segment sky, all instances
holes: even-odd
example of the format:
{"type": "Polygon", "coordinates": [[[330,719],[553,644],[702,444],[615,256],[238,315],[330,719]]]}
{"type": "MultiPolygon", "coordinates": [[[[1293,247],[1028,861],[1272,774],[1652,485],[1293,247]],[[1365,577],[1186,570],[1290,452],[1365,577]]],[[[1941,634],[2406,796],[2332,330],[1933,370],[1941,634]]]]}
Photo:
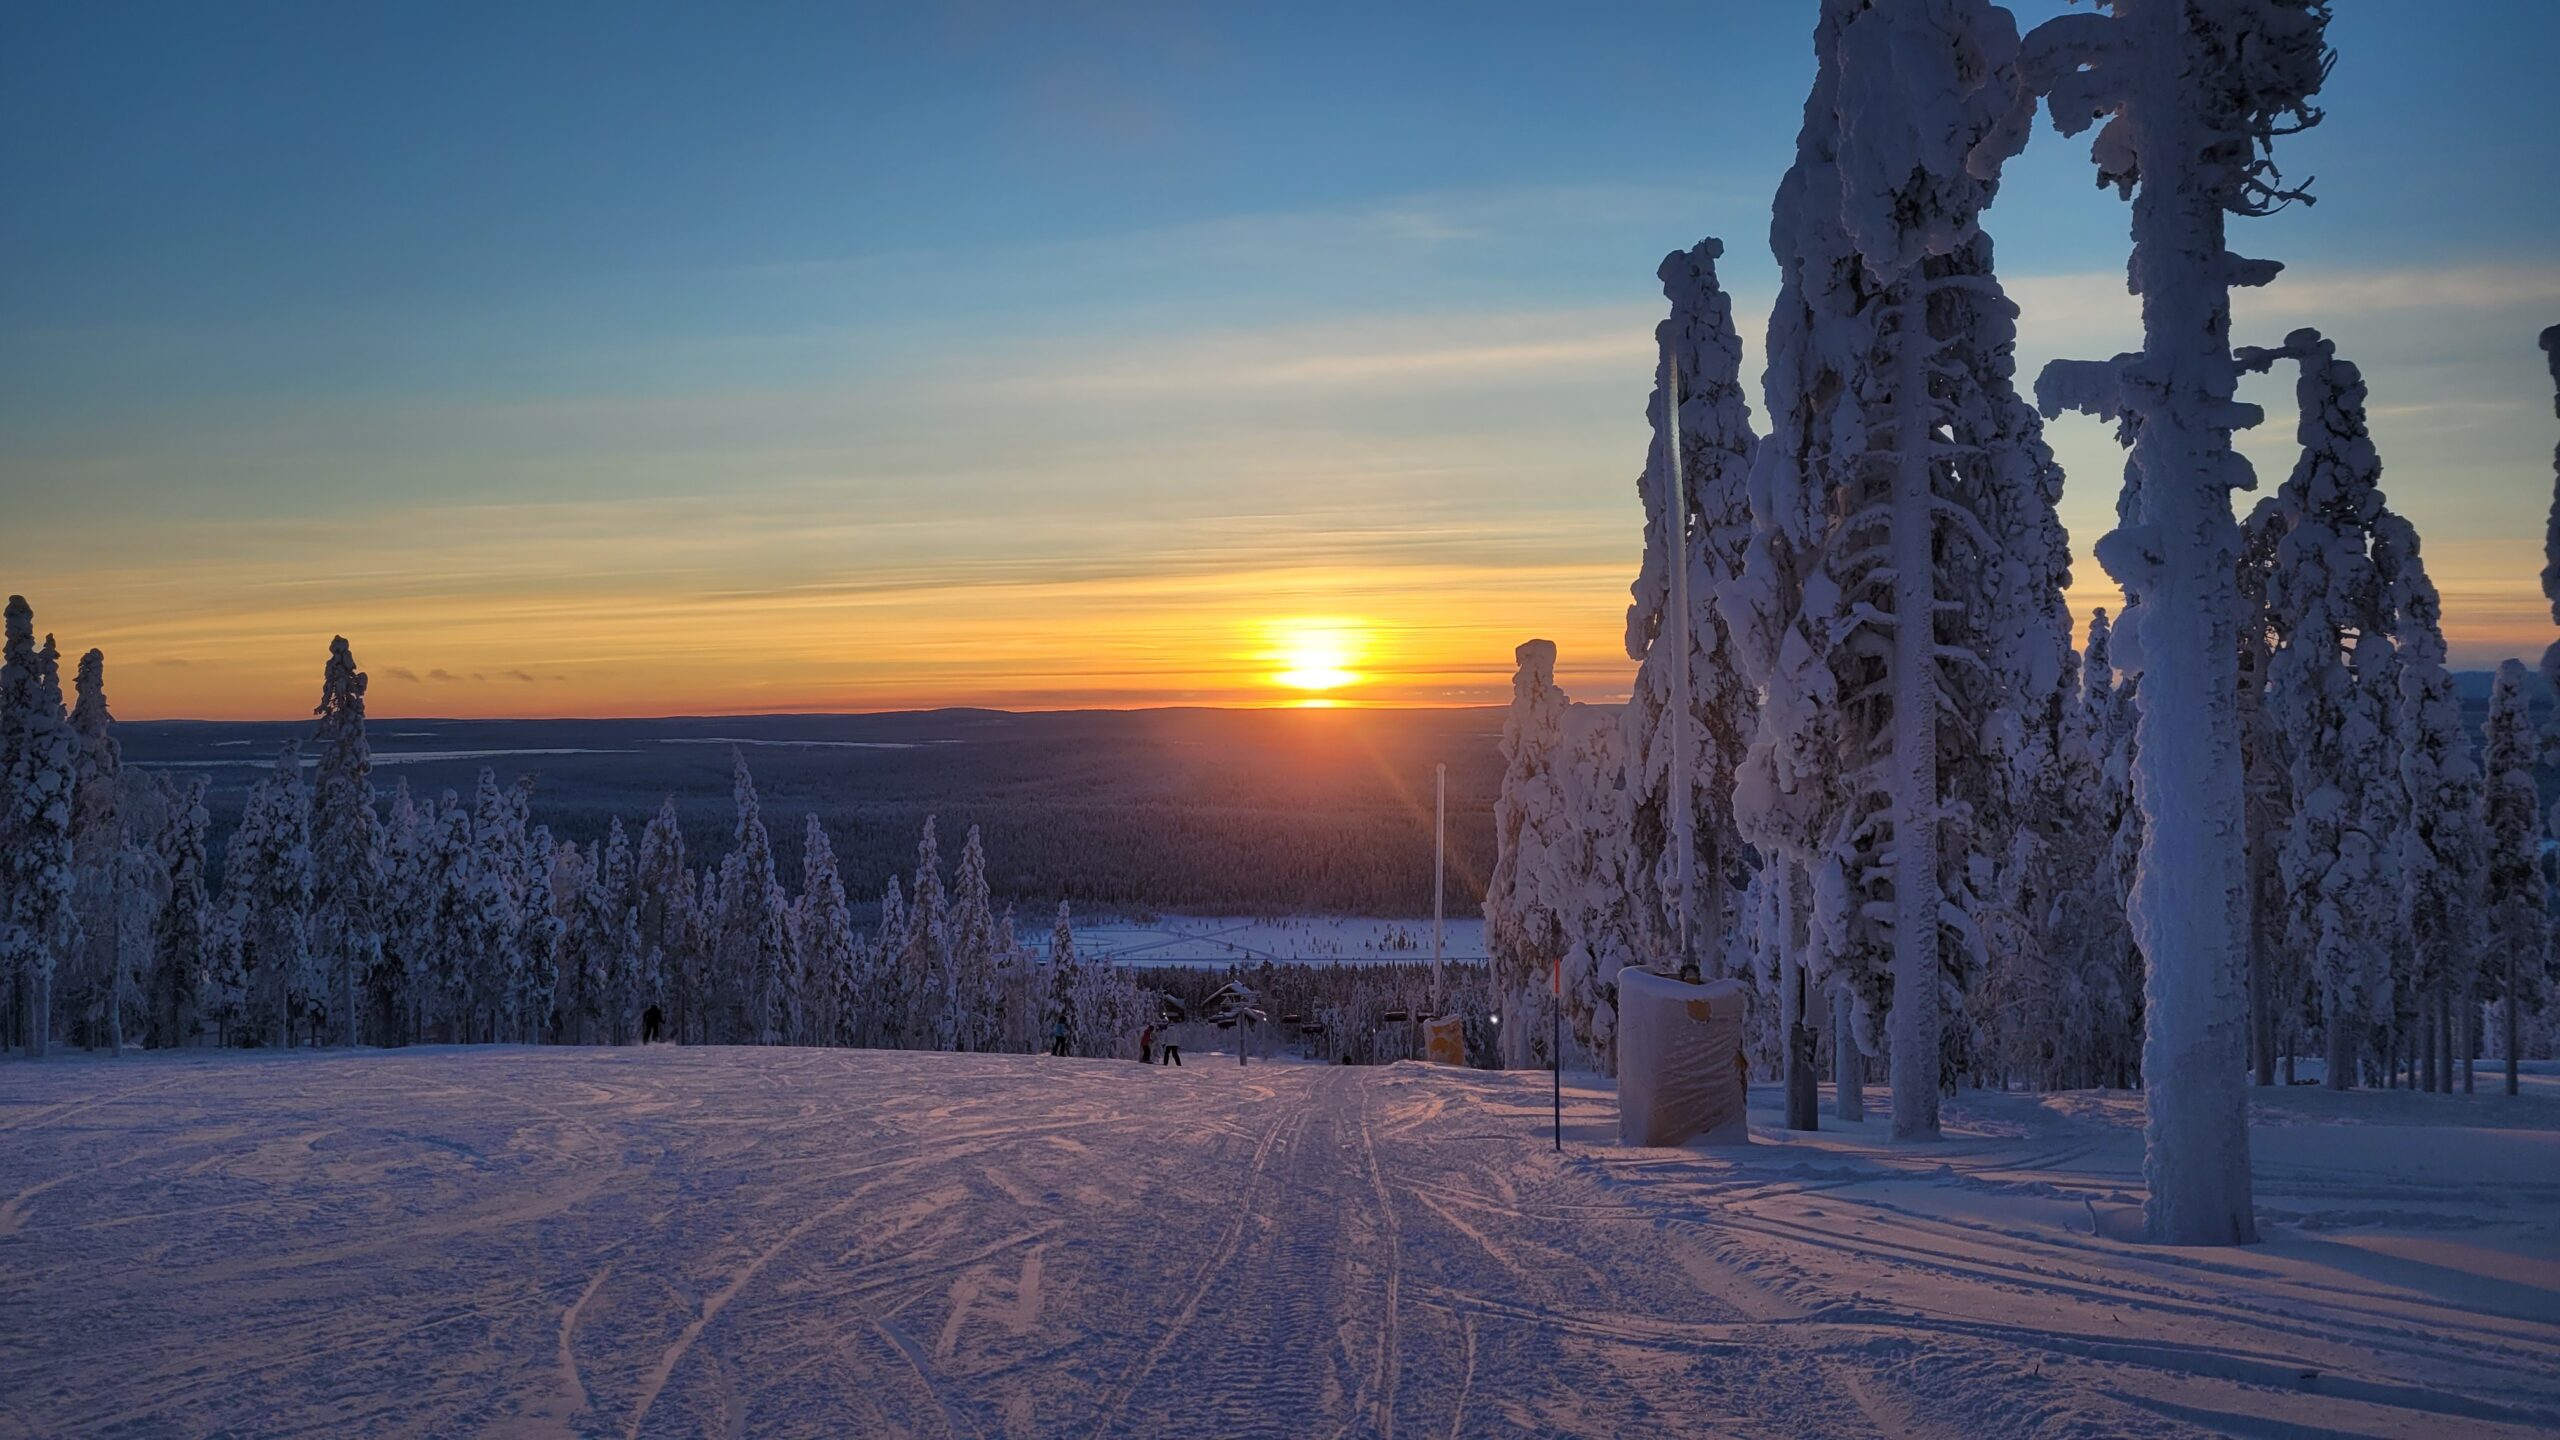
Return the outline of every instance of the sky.
{"type": "MultiPolygon", "coordinates": [[[[25,593],[69,653],[100,645],[123,717],[280,717],[309,711],[332,634],[352,639],[379,715],[579,715],[1286,702],[1501,703],[1520,639],[1553,638],[1577,697],[1624,695],[1623,612],[1641,541],[1640,474],[1662,254],[1719,235],[1751,378],[1777,273],[1767,254],[1768,199],[1789,159],[1810,69],[1811,0],[1596,4],[383,4],[0,4],[0,590],[25,593]]],[[[2553,631],[2536,582],[2558,425],[2535,333],[2560,319],[2560,139],[2546,101],[2560,8],[2537,0],[2343,0],[2325,122],[2278,151],[2319,203],[2233,226],[2235,248],[2288,266],[2237,310],[2243,343],[2317,323],[2365,370],[2389,498],[2421,528],[2458,666],[2538,653],[2553,631]]],[[[2021,315],[2021,367],[2136,348],[2124,202],[2094,186],[2085,143],[2040,127],[1986,222],[2021,315]]],[[[2105,427],[2056,421],[2079,611],[2115,596],[2088,552],[2111,518],[2122,461],[2105,427]]],[[[2245,390],[2269,415],[2242,443],[2268,488],[2293,464],[2291,385],[2280,375],[2245,390]]]]}

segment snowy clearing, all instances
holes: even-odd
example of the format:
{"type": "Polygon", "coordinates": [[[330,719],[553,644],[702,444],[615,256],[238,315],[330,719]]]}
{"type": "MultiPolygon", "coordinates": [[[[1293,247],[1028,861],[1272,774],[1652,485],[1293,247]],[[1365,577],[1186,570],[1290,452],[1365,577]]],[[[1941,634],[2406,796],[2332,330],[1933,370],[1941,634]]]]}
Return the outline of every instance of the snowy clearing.
{"type": "Polygon", "coordinates": [[[1567,1154],[1548,1153],[1545,1076],[1393,1067],[1191,1066],[862,1051],[647,1048],[168,1055],[0,1068],[0,1434],[696,1435],[1481,1435],[2532,1434],[2560,1422],[2560,1082],[2541,1074],[2523,1099],[2297,1091],[2271,1096],[2254,1134],[2266,1245],[2189,1251],[2128,1244],[2139,1173],[2138,1099],[2108,1092],[1956,1098],[1942,1144],[1889,1149],[1882,1115],[1847,1131],[1774,1141],[1774,1092],[1753,1116],[1766,1142],[1740,1152],[1609,1149],[1610,1095],[1586,1081],[1567,1090],[1567,1154]]]}

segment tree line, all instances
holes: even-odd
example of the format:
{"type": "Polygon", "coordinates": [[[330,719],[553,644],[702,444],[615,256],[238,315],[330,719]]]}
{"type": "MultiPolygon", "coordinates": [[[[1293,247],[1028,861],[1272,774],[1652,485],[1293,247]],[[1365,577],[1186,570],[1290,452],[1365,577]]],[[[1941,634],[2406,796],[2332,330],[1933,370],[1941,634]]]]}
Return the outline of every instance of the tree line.
{"type": "Polygon", "coordinates": [[[630,1044],[648,1037],[714,1044],[809,1044],[1016,1053],[1046,1046],[1063,1024],[1073,1054],[1127,1054],[1156,1001],[1122,971],[1079,957],[1063,901],[1044,947],[1024,942],[991,898],[982,836],[971,826],[947,879],[935,820],[926,818],[910,875],[888,877],[872,928],[858,929],[826,826],[805,818],[796,894],[785,882],[748,765],[734,759],[732,846],[713,863],[694,864],[670,800],[632,837],[619,819],[586,846],[558,840],[532,816],[530,782],[504,785],[484,766],[472,795],[412,796],[404,779],[384,802],[373,783],[363,675],[345,638],[332,640],[309,742],[285,742],[270,773],[249,790],[216,879],[209,874],[204,780],[125,769],[108,709],[102,652],[84,655],[66,708],[55,641],[35,642],[32,607],[12,596],[0,673],[0,852],[8,856],[0,964],[10,1044],[41,1056],[57,1038],[88,1047],[457,1043],[630,1044]]]}

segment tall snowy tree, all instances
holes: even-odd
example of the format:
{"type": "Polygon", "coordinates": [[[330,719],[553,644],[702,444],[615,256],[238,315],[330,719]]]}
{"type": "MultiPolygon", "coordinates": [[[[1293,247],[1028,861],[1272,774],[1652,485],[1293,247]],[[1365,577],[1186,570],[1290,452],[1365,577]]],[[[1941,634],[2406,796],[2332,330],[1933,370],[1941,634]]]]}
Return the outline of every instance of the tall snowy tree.
{"type": "Polygon", "coordinates": [[[2300,461],[2252,525],[2271,526],[2275,542],[2263,600],[2274,643],[2266,671],[2266,702],[2286,764],[2290,810],[2280,847],[2281,896],[2263,898],[2286,911],[2288,944],[2315,978],[2326,1040],[2326,1084],[2341,1090],[2355,1081],[2361,1039],[2376,1018],[2389,1014],[2392,934],[2375,932],[2371,896],[2390,893],[2380,872],[2398,833],[2374,834],[2363,800],[2375,777],[2393,770],[2386,699],[2358,673],[2380,662],[2360,641],[2389,635],[2386,591],[2369,553],[2372,528],[2385,512],[2379,486],[2380,464],[2365,423],[2365,389],[2359,371],[2314,329],[2293,331],[2281,348],[2238,351],[2243,368],[2263,371],[2280,358],[2299,361],[2300,461]]]}
{"type": "Polygon", "coordinates": [[[407,1044],[423,1039],[428,1020],[428,968],[433,953],[437,895],[434,856],[437,829],[432,801],[422,815],[404,778],[396,782],[383,832],[385,904],[384,959],[376,974],[371,1003],[386,1044],[407,1044]]]}
{"type": "Polygon", "coordinates": [[[720,867],[718,967],[737,996],[736,1041],[769,1045],[788,1042],[797,1030],[799,996],[793,975],[788,902],[779,881],[769,835],[763,823],[753,780],[741,754],[733,766],[733,797],[736,809],[734,848],[720,867]]]}
{"type": "MultiPolygon", "coordinates": [[[[2519,660],[2503,661],[2497,672],[2484,729],[2482,822],[2487,858],[2483,899],[2490,949],[2499,967],[2497,990],[2503,1015],[2507,1094],[2518,1093],[2518,1018],[2529,997],[2536,995],[2549,947],[2549,923],[2540,866],[2539,797],[2531,769],[2537,747],[2525,698],[2526,671],[2519,660]]],[[[2471,1090],[2480,996],[2460,993],[2465,1091],[2471,1090]]]]}
{"type": "Polygon", "coordinates": [[[2254,1240],[2244,1082],[2247,1051],[2244,810],[2237,704],[2236,526],[2230,494],[2255,482],[2229,437],[2260,417],[2235,399],[2239,370],[2229,342],[2231,286],[2267,284],[2280,267],[2234,256],[2224,243],[2227,216],[2261,214],[2289,200],[2269,156],[2274,137],[2317,121],[2311,102],[2328,72],[2321,0],[2116,0],[2112,14],[2065,14],[2038,27],[2025,42],[2025,67],[2066,135],[2103,120],[2092,149],[2099,180],[2133,199],[2132,286],[2141,299],[2145,349],[2104,363],[2056,362],[2038,384],[2048,415],[2068,407],[2127,420],[2132,444],[2122,525],[2098,543],[2098,560],[2125,588],[2130,603],[2115,636],[2119,663],[2141,676],[2135,774],[2146,838],[2128,916],[2146,959],[2146,1227],[2154,1241],[2228,1245],[2254,1240]]]}
{"type": "Polygon", "coordinates": [[[524,845],[523,816],[514,796],[499,784],[493,769],[484,766],[479,772],[470,819],[470,851],[467,861],[468,882],[460,937],[465,945],[463,970],[468,998],[466,1021],[469,1038],[486,1044],[512,1039],[519,1017],[515,1009],[524,968],[521,857],[524,845]]]}
{"type": "Polygon", "coordinates": [[[847,1046],[861,1042],[868,999],[865,968],[832,842],[817,814],[805,818],[803,840],[803,882],[795,930],[799,947],[798,965],[810,996],[808,1042],[847,1046]]]}
{"type": "Polygon", "coordinates": [[[1548,1063],[1555,972],[1566,949],[1565,924],[1578,905],[1569,890],[1568,864],[1577,846],[1564,745],[1569,700],[1555,683],[1556,646],[1549,640],[1529,640],[1517,647],[1512,701],[1500,743],[1505,769],[1495,806],[1496,858],[1484,900],[1487,940],[1500,1015],[1500,1054],[1505,1067],[1525,1068],[1548,1063]]]}
{"type": "Polygon", "coordinates": [[[553,1027],[563,956],[568,950],[569,927],[562,919],[551,888],[554,860],[559,849],[547,825],[535,824],[526,830],[519,867],[522,889],[522,946],[525,959],[515,1007],[520,1017],[520,1038],[529,1044],[560,1038],[553,1027]]]}
{"type": "Polygon", "coordinates": [[[196,1035],[203,978],[211,959],[217,924],[205,883],[208,816],[204,803],[206,784],[201,778],[180,781],[155,776],[163,823],[154,841],[164,900],[155,929],[151,978],[147,986],[150,1044],[161,1049],[185,1045],[196,1035]]]}
{"type": "Polygon", "coordinates": [[[634,899],[639,944],[647,972],[658,977],[658,989],[644,1001],[644,1006],[663,1002],[670,1013],[669,1035],[694,1035],[700,1016],[701,965],[698,948],[684,943],[693,929],[694,882],[672,796],[668,796],[642,833],[635,860],[634,899]]]}
{"type": "Polygon", "coordinates": [[[605,837],[594,850],[583,898],[587,924],[577,962],[589,993],[588,1004],[601,1032],[594,1038],[620,1046],[641,1038],[641,1017],[658,992],[656,957],[658,952],[631,940],[639,923],[636,862],[624,828],[617,816],[609,823],[605,837]]]}
{"type": "Polygon", "coordinates": [[[910,919],[899,879],[893,874],[887,882],[880,905],[880,918],[873,936],[871,964],[875,979],[872,1025],[876,1043],[884,1048],[911,1048],[918,1038],[912,1018],[913,973],[906,964],[911,936],[910,919]]]}
{"type": "Polygon", "coordinates": [[[906,933],[907,954],[901,969],[909,998],[911,1042],[931,1050],[948,1051],[958,1048],[959,1032],[948,899],[942,878],[935,818],[928,815],[919,845],[906,933]]]}
{"type": "Polygon", "coordinates": [[[83,953],[73,981],[81,997],[74,1010],[83,1019],[84,1045],[103,1037],[118,1054],[123,1049],[125,1004],[130,990],[128,912],[140,910],[140,898],[125,892],[137,873],[128,861],[121,791],[121,756],[105,694],[103,652],[94,648],[84,653],[77,670],[69,725],[76,739],[72,839],[76,907],[83,953]]]}
{"type": "Polygon", "coordinates": [[[314,998],[308,936],[312,890],[309,788],[303,777],[299,741],[284,743],[273,771],[250,791],[242,820],[226,851],[224,891],[237,955],[236,974],[243,988],[241,1019],[260,1043],[281,1047],[291,1044],[294,1017],[314,998]]]}
{"type": "Polygon", "coordinates": [[[0,798],[7,808],[0,815],[0,896],[5,896],[6,912],[0,915],[0,965],[12,975],[19,1002],[13,1020],[30,1055],[41,1058],[48,1052],[54,1024],[53,992],[57,973],[80,950],[73,849],[75,788],[79,771],[79,744],[63,712],[56,651],[50,636],[41,648],[34,643],[32,609],[22,597],[12,595],[6,608],[5,662],[0,662],[0,798]]]}
{"type": "Polygon", "coordinates": [[[979,827],[971,825],[966,834],[962,854],[955,873],[951,915],[952,961],[945,1000],[962,1017],[959,1038],[962,1049],[979,1052],[997,1048],[1001,1022],[1004,959],[999,950],[997,921],[992,906],[983,841],[979,827]]]}
{"type": "Polygon", "coordinates": [[[371,778],[372,759],[365,727],[366,675],[357,669],[345,637],[333,637],[316,714],[318,762],[314,777],[311,828],[313,855],[312,943],[315,960],[327,982],[327,1007],[341,1044],[359,1043],[360,1015],[382,956],[385,889],[383,844],[371,778]]]}
{"type": "Polygon", "coordinates": [[[1774,427],[1753,477],[1754,539],[1734,600],[1751,621],[1739,653],[1771,697],[1737,788],[1746,836],[1808,868],[1816,896],[1812,963],[1843,968],[1870,1012],[1888,994],[1897,1137],[1935,1135],[1938,1091],[1963,1067],[1967,1036],[1943,1025],[1984,956],[1982,884],[1996,811],[2009,796],[2028,716],[2050,708],[2065,645],[2059,591],[2067,556],[2051,512],[2060,477],[2013,382],[2014,308],[2000,291],[1978,217],[1995,192],[2000,164],[2023,142],[2028,102],[2015,70],[2016,32],[2006,13],[1978,0],[1939,0],[1895,7],[1831,0],[1817,30],[1817,82],[1771,235],[1785,285],[1772,325],[1769,401],[1774,427]]]}
{"type": "Polygon", "coordinates": [[[1657,272],[1672,312],[1655,330],[1664,371],[1647,408],[1654,436],[1639,488],[1646,515],[1644,554],[1627,615],[1625,642],[1629,657],[1641,662],[1625,712],[1626,744],[1634,802],[1636,870],[1650,900],[1647,917],[1670,955],[1715,967],[1729,929],[1725,903],[1743,851],[1732,817],[1732,776],[1749,739],[1757,699],[1731,659],[1732,642],[1716,599],[1719,588],[1738,574],[1749,529],[1747,478],[1755,441],[1739,376],[1740,346],[1715,268],[1723,243],[1711,237],[1665,258],[1657,272]],[[1687,566],[1688,632],[1685,678],[1668,650],[1673,553],[1687,566]],[[1690,795],[1686,861],[1671,798],[1672,744],[1685,734],[1690,795]],[[1669,383],[1678,387],[1682,501],[1675,539],[1667,413],[1669,383]],[[1694,878],[1695,914],[1685,935],[1678,932],[1679,868],[1685,862],[1694,878]],[[1684,680],[1688,718],[1684,727],[1674,719],[1684,680]]]}

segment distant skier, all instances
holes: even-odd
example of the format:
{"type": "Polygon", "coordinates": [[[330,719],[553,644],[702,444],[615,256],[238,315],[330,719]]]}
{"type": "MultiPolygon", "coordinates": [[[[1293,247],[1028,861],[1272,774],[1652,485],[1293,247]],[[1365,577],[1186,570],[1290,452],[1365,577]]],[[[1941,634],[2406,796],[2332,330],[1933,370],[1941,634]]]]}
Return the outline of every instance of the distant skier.
{"type": "Polygon", "coordinates": [[[1140,1064],[1145,1065],[1152,1063],[1154,1029],[1153,1024],[1143,1026],[1140,1038],[1140,1064]]]}
{"type": "Polygon", "coordinates": [[[1064,1019],[1061,1017],[1053,1023],[1053,1041],[1050,1053],[1052,1057],[1063,1058],[1068,1055],[1068,1030],[1064,1019]]]}
{"type": "Polygon", "coordinates": [[[663,1016],[660,1009],[653,1005],[645,1010],[642,1019],[642,1042],[646,1044],[659,1042],[663,1037],[663,1016]]]}
{"type": "Polygon", "coordinates": [[[1168,1035],[1161,1045],[1162,1058],[1160,1063],[1178,1068],[1182,1065],[1178,1043],[1168,1035]]]}

